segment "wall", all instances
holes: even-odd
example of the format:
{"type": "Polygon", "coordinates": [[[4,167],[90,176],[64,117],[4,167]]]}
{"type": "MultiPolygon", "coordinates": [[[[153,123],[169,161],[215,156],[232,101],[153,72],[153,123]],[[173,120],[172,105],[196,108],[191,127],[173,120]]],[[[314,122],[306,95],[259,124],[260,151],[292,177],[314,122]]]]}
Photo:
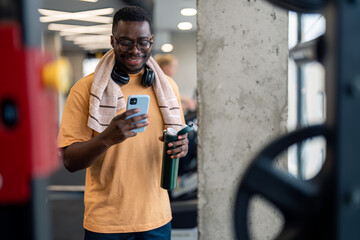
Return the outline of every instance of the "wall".
{"type": "MultiPolygon", "coordinates": [[[[199,113],[198,152],[198,169],[199,179],[198,226],[200,239],[234,239],[233,218],[234,197],[241,177],[250,161],[255,154],[270,141],[286,131],[287,111],[287,85],[288,27],[287,12],[274,7],[267,2],[256,0],[198,0],[197,51],[197,65],[199,113]]],[[[281,219],[272,209],[260,201],[256,210],[251,218],[255,239],[270,239],[281,226],[281,219]]]]}
{"type": "Polygon", "coordinates": [[[67,58],[70,62],[72,67],[73,75],[73,83],[75,83],[80,79],[83,77],[83,61],[86,57],[86,54],[82,51],[64,51],[63,54],[63,56],[67,58]]]}
{"type": "Polygon", "coordinates": [[[195,92],[197,79],[196,66],[196,32],[192,31],[193,32],[177,32],[172,34],[172,39],[174,46],[174,50],[172,53],[178,58],[179,64],[177,73],[174,77],[174,79],[178,85],[180,93],[189,97],[193,97],[195,92]]]}

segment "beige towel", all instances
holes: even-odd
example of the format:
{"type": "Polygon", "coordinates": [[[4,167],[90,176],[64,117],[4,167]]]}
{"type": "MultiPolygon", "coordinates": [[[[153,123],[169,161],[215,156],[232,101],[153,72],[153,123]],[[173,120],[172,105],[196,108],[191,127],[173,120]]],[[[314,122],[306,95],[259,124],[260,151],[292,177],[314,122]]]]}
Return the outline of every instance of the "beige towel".
{"type": "MultiPolygon", "coordinates": [[[[94,79],[91,87],[88,124],[90,128],[100,133],[105,130],[118,111],[126,107],[124,96],[119,85],[112,80],[110,76],[115,62],[115,55],[112,48],[102,58],[96,67],[94,74],[94,79]]],[[[152,57],[150,57],[146,64],[154,71],[155,77],[153,87],[164,122],[166,128],[171,127],[179,130],[183,124],[182,123],[181,113],[178,102],[171,85],[165,75],[152,57]]]]}

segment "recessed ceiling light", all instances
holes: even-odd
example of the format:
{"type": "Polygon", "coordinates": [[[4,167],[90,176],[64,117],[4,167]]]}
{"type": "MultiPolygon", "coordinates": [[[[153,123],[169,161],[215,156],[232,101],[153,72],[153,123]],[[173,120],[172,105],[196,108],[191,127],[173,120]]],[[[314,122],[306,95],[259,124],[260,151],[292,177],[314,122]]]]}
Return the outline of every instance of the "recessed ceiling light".
{"type": "Polygon", "coordinates": [[[174,48],[172,44],[164,44],[161,46],[161,50],[164,52],[171,52],[173,49],[174,48]]]}
{"type": "Polygon", "coordinates": [[[90,2],[98,2],[98,0],[81,0],[79,1],[90,2]]]}
{"type": "Polygon", "coordinates": [[[192,25],[193,26],[190,22],[180,22],[177,27],[179,28],[177,29],[184,30],[188,30],[192,29],[192,25]]]}
{"type": "Polygon", "coordinates": [[[197,10],[193,8],[186,8],[182,9],[180,13],[184,16],[193,16],[197,14],[197,10]]]}

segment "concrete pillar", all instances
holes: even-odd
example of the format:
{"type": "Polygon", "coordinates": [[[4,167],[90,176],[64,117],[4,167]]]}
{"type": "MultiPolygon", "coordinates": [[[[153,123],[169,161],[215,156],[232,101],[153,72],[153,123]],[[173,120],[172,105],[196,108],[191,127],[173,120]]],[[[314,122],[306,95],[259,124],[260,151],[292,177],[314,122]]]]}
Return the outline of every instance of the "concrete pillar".
{"type": "MultiPolygon", "coordinates": [[[[269,141],[286,132],[287,112],[287,68],[288,46],[288,15],[286,11],[281,10],[262,0],[198,0],[197,60],[199,115],[198,150],[199,197],[198,208],[198,221],[199,239],[207,240],[214,239],[235,239],[233,228],[234,199],[240,180],[250,161],[269,141]]],[[[266,204],[260,203],[257,211],[251,218],[255,239],[270,239],[281,225],[281,220],[266,204]]]]}

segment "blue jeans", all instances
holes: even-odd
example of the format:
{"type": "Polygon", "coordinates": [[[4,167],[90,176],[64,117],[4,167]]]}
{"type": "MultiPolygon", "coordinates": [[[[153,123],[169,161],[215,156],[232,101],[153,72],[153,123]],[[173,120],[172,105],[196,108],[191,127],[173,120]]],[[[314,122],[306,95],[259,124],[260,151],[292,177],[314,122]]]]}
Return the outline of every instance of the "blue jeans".
{"type": "Polygon", "coordinates": [[[85,236],[84,240],[170,240],[171,238],[171,222],[170,222],[165,225],[156,229],[151,230],[143,232],[125,233],[98,233],[89,231],[85,229],[85,236]]]}

